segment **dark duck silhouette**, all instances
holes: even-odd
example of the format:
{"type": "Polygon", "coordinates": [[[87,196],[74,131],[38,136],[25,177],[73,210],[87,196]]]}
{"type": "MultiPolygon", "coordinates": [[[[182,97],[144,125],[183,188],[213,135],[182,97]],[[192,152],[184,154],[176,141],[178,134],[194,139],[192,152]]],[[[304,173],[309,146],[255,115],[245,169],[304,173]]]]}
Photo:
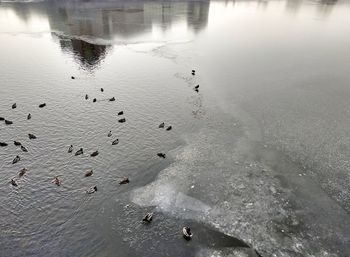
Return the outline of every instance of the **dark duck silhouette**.
{"type": "Polygon", "coordinates": [[[143,217],[142,221],[149,223],[152,221],[153,217],[153,213],[148,213],[143,217]]]}
{"type": "Polygon", "coordinates": [[[87,194],[91,194],[96,192],[97,190],[97,186],[93,186],[95,187],[91,187],[87,190],[86,191],[87,194]]]}
{"type": "Polygon", "coordinates": [[[14,159],[13,158],[12,164],[14,164],[20,161],[20,156],[17,155],[14,159]]]}
{"type": "Polygon", "coordinates": [[[163,121],[159,126],[159,128],[164,128],[165,127],[165,123],[163,121]]]}
{"type": "Polygon", "coordinates": [[[71,76],[71,79],[75,79],[75,77],[73,76],[71,76]]]}
{"type": "Polygon", "coordinates": [[[4,121],[6,119],[4,117],[0,117],[0,121],[4,121]]]}
{"type": "Polygon", "coordinates": [[[85,96],[86,101],[87,100],[88,100],[89,97],[87,93],[85,96]]]}
{"type": "Polygon", "coordinates": [[[119,113],[118,111],[118,116],[121,115],[125,114],[122,112],[124,111],[120,111],[119,113]]]}
{"type": "Polygon", "coordinates": [[[77,156],[83,154],[83,148],[80,148],[75,154],[75,156],[77,156]]]}
{"type": "Polygon", "coordinates": [[[112,136],[112,132],[110,130],[107,136],[110,137],[112,136]]]}
{"type": "Polygon", "coordinates": [[[14,123],[13,122],[9,120],[6,120],[5,118],[5,123],[6,125],[10,125],[14,123]]]}
{"type": "Polygon", "coordinates": [[[113,97],[108,100],[110,101],[115,101],[115,97],[113,97]]]}
{"type": "Polygon", "coordinates": [[[95,97],[93,100],[93,102],[94,104],[97,100],[95,97]]]}
{"type": "Polygon", "coordinates": [[[61,182],[58,176],[55,176],[53,180],[50,182],[56,184],[58,186],[62,185],[61,184],[61,182]]]}
{"type": "Polygon", "coordinates": [[[28,151],[22,144],[21,146],[21,150],[24,152],[28,152],[28,151]]]}
{"type": "Polygon", "coordinates": [[[71,153],[73,150],[73,145],[70,145],[69,150],[68,148],[68,153],[71,153]]]}
{"type": "Polygon", "coordinates": [[[102,87],[101,90],[100,88],[101,92],[104,92],[104,89],[102,87]]]}
{"type": "Polygon", "coordinates": [[[119,119],[118,122],[123,123],[127,120],[124,118],[121,119],[119,119]]]}
{"type": "Polygon", "coordinates": [[[18,141],[14,141],[14,145],[19,146],[21,146],[21,143],[18,141]]]}
{"type": "Polygon", "coordinates": [[[30,113],[29,113],[27,117],[27,120],[30,120],[31,118],[32,117],[30,113]]]}
{"type": "Polygon", "coordinates": [[[29,139],[36,139],[37,138],[34,134],[30,134],[30,132],[28,135],[29,139]]]}
{"type": "Polygon", "coordinates": [[[197,85],[193,88],[198,89],[199,89],[199,85],[197,85]]]}
{"type": "Polygon", "coordinates": [[[186,240],[190,240],[192,238],[193,234],[191,231],[192,230],[188,227],[183,227],[182,231],[183,235],[183,236],[186,240]]]}
{"type": "Polygon", "coordinates": [[[165,129],[168,131],[170,131],[172,128],[172,126],[169,126],[165,129]]]}
{"type": "Polygon", "coordinates": [[[113,145],[117,145],[119,143],[119,139],[117,139],[113,141],[112,144],[113,145]]]}
{"type": "Polygon", "coordinates": [[[14,109],[18,106],[17,105],[15,102],[12,106],[12,109],[14,109]]]}
{"type": "Polygon", "coordinates": [[[39,104],[39,108],[42,108],[46,106],[46,103],[41,103],[43,104],[39,104]]]}
{"type": "Polygon", "coordinates": [[[128,184],[130,181],[128,177],[124,177],[124,179],[123,177],[121,181],[119,181],[120,186],[121,185],[124,184],[128,184]]]}
{"type": "Polygon", "coordinates": [[[85,177],[87,177],[94,175],[93,174],[93,170],[88,170],[87,172],[86,170],[85,177]]]}
{"type": "Polygon", "coordinates": [[[192,70],[192,75],[195,75],[195,70],[192,70]]]}
{"type": "Polygon", "coordinates": [[[12,186],[13,186],[17,187],[18,185],[17,181],[13,178],[12,180],[11,178],[11,182],[10,182],[12,186]]]}
{"type": "Polygon", "coordinates": [[[28,169],[24,168],[22,169],[21,169],[19,173],[19,177],[21,177],[25,175],[27,171],[27,170],[28,169]]]}
{"type": "Polygon", "coordinates": [[[0,142],[0,146],[3,147],[8,146],[8,144],[4,142],[0,142]]]}
{"type": "Polygon", "coordinates": [[[92,157],[96,157],[95,156],[99,155],[99,152],[97,151],[95,151],[89,155],[92,157]]]}
{"type": "Polygon", "coordinates": [[[166,158],[166,154],[164,153],[157,153],[157,156],[161,158],[166,158]]]}

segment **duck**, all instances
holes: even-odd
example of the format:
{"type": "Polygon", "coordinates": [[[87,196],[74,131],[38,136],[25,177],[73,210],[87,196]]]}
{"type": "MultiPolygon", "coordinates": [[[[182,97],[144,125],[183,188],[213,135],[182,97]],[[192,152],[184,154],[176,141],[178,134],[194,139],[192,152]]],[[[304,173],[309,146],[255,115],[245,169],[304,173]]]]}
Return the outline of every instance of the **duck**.
{"type": "Polygon", "coordinates": [[[87,93],[85,96],[86,101],[87,100],[88,100],[89,97],[87,93]]]}
{"type": "Polygon", "coordinates": [[[192,70],[192,75],[195,75],[195,70],[192,70]]]}
{"type": "Polygon", "coordinates": [[[12,109],[14,109],[18,106],[17,105],[15,102],[12,106],[12,109]]]}
{"type": "Polygon", "coordinates": [[[194,91],[198,93],[200,91],[198,89],[194,89],[194,91]]]}
{"type": "Polygon", "coordinates": [[[53,180],[50,182],[56,184],[58,186],[62,185],[61,184],[61,182],[58,176],[55,176],[53,180]]]}
{"type": "Polygon", "coordinates": [[[148,213],[143,217],[142,221],[150,223],[152,221],[153,217],[153,213],[148,213]]]}
{"type": "Polygon", "coordinates": [[[193,88],[198,89],[199,89],[199,85],[197,85],[193,88]]]}
{"type": "Polygon", "coordinates": [[[165,123],[163,121],[159,126],[159,128],[164,128],[165,127],[165,123]]]}
{"type": "Polygon", "coordinates": [[[109,131],[108,135],[106,136],[111,137],[112,135],[112,131],[109,131]]]}
{"type": "Polygon", "coordinates": [[[93,186],[95,187],[91,187],[87,190],[86,191],[87,194],[91,194],[96,192],[97,190],[97,186],[93,186]]]}
{"type": "Polygon", "coordinates": [[[0,117],[0,121],[4,121],[6,119],[4,117],[0,117]]]}
{"type": "Polygon", "coordinates": [[[27,120],[30,120],[31,118],[31,114],[29,113],[27,117],[27,120]]]}
{"type": "Polygon", "coordinates": [[[101,92],[104,92],[104,89],[102,87],[101,90],[100,88],[101,92]]]}
{"type": "Polygon", "coordinates": [[[127,120],[124,118],[121,119],[119,119],[118,122],[123,123],[127,120]]]}
{"type": "Polygon", "coordinates": [[[16,187],[18,187],[18,183],[17,182],[14,178],[10,180],[12,181],[10,182],[11,184],[12,185],[16,187]]]}
{"type": "Polygon", "coordinates": [[[83,154],[83,148],[80,148],[75,154],[75,156],[83,154]]]}
{"type": "Polygon", "coordinates": [[[0,146],[3,147],[8,146],[8,144],[4,142],[0,142],[0,146]]]}
{"type": "Polygon", "coordinates": [[[113,141],[112,144],[113,145],[117,145],[119,143],[119,139],[117,139],[113,141]]]}
{"type": "Polygon", "coordinates": [[[19,177],[21,177],[25,175],[27,171],[27,170],[28,169],[24,168],[22,169],[21,169],[19,173],[19,177]]]}
{"type": "Polygon", "coordinates": [[[70,145],[69,150],[68,148],[68,153],[71,153],[73,150],[73,145],[70,145]]]}
{"type": "Polygon", "coordinates": [[[29,139],[36,139],[37,138],[34,134],[30,134],[30,132],[28,135],[29,139]]]}
{"type": "Polygon", "coordinates": [[[21,146],[21,143],[18,141],[14,141],[14,145],[19,146],[21,146]]]}
{"type": "Polygon", "coordinates": [[[94,104],[97,100],[95,97],[93,100],[94,104]]]}
{"type": "Polygon", "coordinates": [[[14,123],[13,122],[9,120],[6,120],[5,118],[5,123],[6,125],[10,125],[14,123]]]}
{"type": "Polygon", "coordinates": [[[93,170],[88,170],[87,172],[86,170],[85,177],[87,177],[94,175],[93,174],[93,170]]]}
{"type": "Polygon", "coordinates": [[[28,151],[22,144],[21,146],[21,150],[24,152],[28,152],[28,151]]]}
{"type": "Polygon", "coordinates": [[[43,104],[39,104],[39,108],[42,108],[46,106],[46,103],[41,103],[43,104]]]}
{"type": "Polygon", "coordinates": [[[113,97],[108,100],[110,101],[115,101],[115,97],[113,97]]]}
{"type": "Polygon", "coordinates": [[[97,151],[95,151],[89,155],[92,157],[96,157],[95,156],[99,155],[99,152],[97,151]]]}
{"type": "Polygon", "coordinates": [[[169,126],[165,129],[168,131],[170,131],[172,128],[172,126],[169,126]]]}
{"type": "Polygon", "coordinates": [[[124,179],[123,177],[121,181],[119,181],[120,186],[121,185],[124,184],[128,184],[130,181],[128,177],[124,177],[124,179]]]}
{"type": "Polygon", "coordinates": [[[13,159],[12,164],[18,163],[16,162],[20,161],[20,156],[17,155],[17,156],[13,159]]]}
{"type": "Polygon", "coordinates": [[[193,234],[191,231],[190,227],[186,227],[185,225],[182,230],[183,236],[186,240],[190,240],[192,238],[193,234]]]}
{"type": "Polygon", "coordinates": [[[123,113],[125,112],[122,111],[118,112],[118,116],[125,114],[123,113]]]}
{"type": "Polygon", "coordinates": [[[166,158],[166,154],[164,153],[157,153],[157,156],[161,158],[166,158]]]}
{"type": "Polygon", "coordinates": [[[75,79],[75,77],[73,76],[71,76],[71,79],[75,79]]]}

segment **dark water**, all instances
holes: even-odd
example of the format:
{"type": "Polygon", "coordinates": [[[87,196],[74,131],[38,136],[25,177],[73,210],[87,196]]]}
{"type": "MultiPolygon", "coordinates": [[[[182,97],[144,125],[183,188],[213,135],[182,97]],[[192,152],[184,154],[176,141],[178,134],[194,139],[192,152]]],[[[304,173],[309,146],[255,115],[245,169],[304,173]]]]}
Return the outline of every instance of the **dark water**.
{"type": "Polygon", "coordinates": [[[254,248],[263,256],[350,256],[350,168],[349,164],[350,142],[350,72],[350,2],[346,1],[84,1],[0,2],[0,116],[13,121],[13,125],[0,124],[0,141],[10,144],[0,149],[0,256],[254,256],[254,248]],[[184,241],[180,232],[184,225],[190,225],[194,233],[193,241],[184,241]],[[145,212],[155,212],[153,223],[146,225],[140,222],[145,212]],[[76,149],[85,148],[83,157],[66,153],[72,143],[76,149]],[[50,182],[57,174],[63,183],[59,188],[50,182]],[[129,176],[131,183],[126,185],[117,184],[122,176],[129,176]],[[99,190],[91,195],[85,194],[85,190],[96,184],[99,190]],[[118,123],[117,112],[124,110],[125,123],[118,123]],[[174,128],[170,131],[157,128],[162,121],[174,128]],[[24,167],[28,169],[27,175],[18,180],[18,171],[24,167]],[[28,153],[13,145],[13,140],[21,141],[28,153]],[[94,169],[93,177],[84,178],[87,169],[94,169]],[[12,187],[9,181],[16,176],[19,187],[12,187]],[[16,154],[21,156],[21,162],[11,164],[16,154]],[[37,139],[29,141],[27,133],[37,134],[37,139]],[[96,149],[101,153],[95,158],[88,156],[96,149]],[[157,152],[166,152],[167,159],[157,157],[157,152]],[[117,138],[121,142],[113,147],[111,141],[117,138]],[[198,93],[192,89],[198,83],[200,87],[198,93]],[[39,109],[38,104],[47,103],[45,108],[39,109]],[[196,69],[196,76],[191,75],[191,69],[196,69]],[[31,120],[26,119],[29,112],[33,115],[31,120]],[[111,129],[113,134],[111,138],[106,137],[111,129]],[[116,102],[107,101],[114,95],[116,102]],[[17,109],[10,108],[16,101],[17,109]]]}

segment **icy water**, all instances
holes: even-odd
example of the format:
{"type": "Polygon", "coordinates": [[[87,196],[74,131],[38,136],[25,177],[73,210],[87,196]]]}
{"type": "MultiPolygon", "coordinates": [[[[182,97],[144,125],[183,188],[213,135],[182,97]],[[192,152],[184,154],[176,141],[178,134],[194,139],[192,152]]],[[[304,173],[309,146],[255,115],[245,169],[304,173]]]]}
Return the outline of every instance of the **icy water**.
{"type": "Polygon", "coordinates": [[[0,256],[133,256],[137,257],[172,256],[247,256],[284,256],[350,257],[350,32],[350,1],[323,0],[315,1],[290,0],[282,1],[59,1],[22,2],[0,1],[0,116],[12,121],[12,126],[0,121],[0,142],[9,143],[0,149],[0,256]],[[183,226],[191,226],[194,235],[191,241],[183,240],[181,232],[183,226]],[[145,224],[140,221],[147,212],[154,212],[153,223],[145,224]],[[24,152],[12,143],[19,140],[29,151],[24,152]],[[96,185],[99,190],[93,194],[85,194],[86,189],[96,185]],[[130,184],[118,185],[124,175],[130,178],[130,184]],[[50,182],[58,175],[62,183],[59,187],[50,182]],[[28,168],[27,174],[19,179],[18,174],[23,167],[28,168]],[[157,127],[162,122],[173,128],[169,131],[157,127]],[[73,156],[80,147],[84,148],[84,155],[73,156]],[[17,164],[11,164],[16,154],[22,158],[17,164]],[[83,177],[90,168],[94,172],[92,177],[83,177]],[[18,187],[10,185],[11,178],[17,179],[18,187]],[[37,139],[29,140],[28,133],[36,134],[37,139]],[[97,149],[100,154],[94,158],[89,155],[97,149]],[[164,160],[156,155],[160,152],[167,154],[164,160]],[[75,147],[73,153],[66,152],[71,144],[75,147]],[[119,145],[110,144],[118,137],[119,145]],[[43,109],[37,106],[42,103],[48,104],[43,109]],[[124,116],[126,123],[117,122],[124,116]],[[115,96],[116,102],[107,101],[115,96]],[[199,84],[198,93],[193,89],[199,84]],[[27,120],[28,112],[33,118],[27,120]],[[10,107],[17,102],[17,108],[10,107]]]}

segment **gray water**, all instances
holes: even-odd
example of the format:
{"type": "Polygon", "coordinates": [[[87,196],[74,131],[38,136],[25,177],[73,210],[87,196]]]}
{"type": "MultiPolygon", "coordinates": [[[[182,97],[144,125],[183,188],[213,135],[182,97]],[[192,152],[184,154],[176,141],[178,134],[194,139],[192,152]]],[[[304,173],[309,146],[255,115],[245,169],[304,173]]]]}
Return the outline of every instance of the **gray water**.
{"type": "Polygon", "coordinates": [[[350,32],[350,2],[332,0],[287,1],[66,1],[0,2],[0,116],[13,121],[13,125],[0,124],[0,141],[10,144],[0,149],[0,256],[255,256],[253,248],[263,256],[350,256],[350,108],[350,32]],[[181,230],[184,225],[190,225],[195,236],[190,242],[182,239],[181,230]],[[154,221],[147,225],[140,222],[146,212],[154,212],[154,221]],[[75,156],[66,152],[72,143],[75,151],[83,146],[85,155],[75,156]],[[17,139],[29,150],[25,153],[12,143],[17,139]],[[157,127],[162,121],[174,128],[170,132],[157,127]],[[96,193],[87,196],[86,189],[95,185],[99,188],[96,193]],[[59,176],[62,182],[60,187],[50,183],[54,176],[59,176]],[[130,177],[130,184],[119,186],[120,177],[130,177]],[[26,176],[18,179],[18,171],[24,167],[28,169],[26,176]],[[119,123],[118,111],[124,111],[125,123],[119,123]],[[19,187],[14,187],[8,182],[15,176],[19,187]],[[39,138],[29,141],[27,133],[34,133],[39,138]],[[167,159],[157,158],[158,151],[166,153],[167,159]],[[93,168],[93,176],[85,178],[84,173],[93,168]],[[20,162],[11,164],[16,154],[21,156],[20,162]],[[95,149],[101,153],[95,158],[89,156],[95,149]],[[113,147],[111,141],[117,138],[121,142],[113,147]],[[199,93],[192,90],[196,84],[200,84],[199,93]],[[47,103],[45,108],[39,109],[38,104],[47,103]],[[196,69],[196,76],[191,75],[191,69],[196,69]],[[31,120],[26,119],[29,112],[33,115],[31,120]],[[114,95],[116,102],[107,101],[114,95]],[[113,137],[106,137],[111,129],[113,137]],[[10,108],[16,101],[17,109],[10,108]]]}

